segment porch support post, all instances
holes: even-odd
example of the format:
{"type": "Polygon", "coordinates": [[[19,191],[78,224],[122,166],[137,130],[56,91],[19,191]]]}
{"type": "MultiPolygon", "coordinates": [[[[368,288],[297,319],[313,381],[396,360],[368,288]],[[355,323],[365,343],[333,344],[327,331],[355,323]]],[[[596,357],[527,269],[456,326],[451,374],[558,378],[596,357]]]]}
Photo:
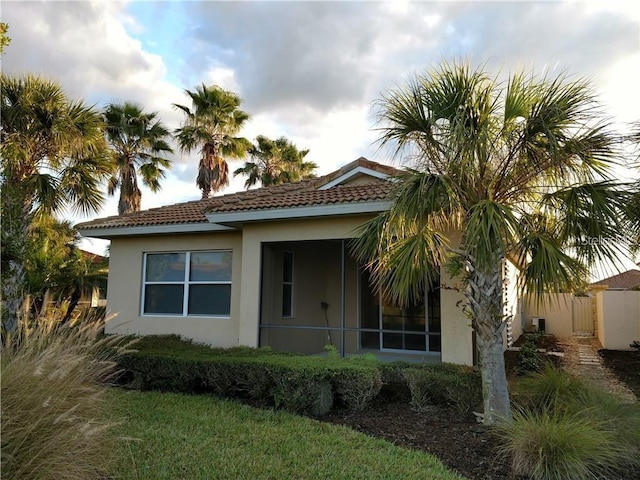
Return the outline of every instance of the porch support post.
{"type": "Polygon", "coordinates": [[[345,288],[346,290],[346,272],[345,245],[345,241],[343,238],[341,241],[341,318],[340,341],[340,348],[341,356],[344,357],[345,355],[344,347],[345,345],[345,316],[346,308],[345,304],[346,294],[345,288]]]}
{"type": "Polygon", "coordinates": [[[247,227],[243,229],[242,248],[239,257],[241,264],[241,278],[240,284],[241,298],[238,325],[238,344],[251,347],[259,346],[260,322],[260,310],[262,263],[262,248],[260,232],[247,227]]]}

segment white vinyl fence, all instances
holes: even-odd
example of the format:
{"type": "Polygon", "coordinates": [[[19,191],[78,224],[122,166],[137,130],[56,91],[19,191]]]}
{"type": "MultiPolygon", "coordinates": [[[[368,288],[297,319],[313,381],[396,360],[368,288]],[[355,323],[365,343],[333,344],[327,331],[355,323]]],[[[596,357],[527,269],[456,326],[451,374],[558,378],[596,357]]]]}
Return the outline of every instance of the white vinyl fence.
{"type": "Polygon", "coordinates": [[[640,291],[619,291],[605,290],[596,293],[597,329],[597,334],[601,344],[604,348],[614,350],[631,350],[630,343],[635,340],[640,341],[640,291]]]}

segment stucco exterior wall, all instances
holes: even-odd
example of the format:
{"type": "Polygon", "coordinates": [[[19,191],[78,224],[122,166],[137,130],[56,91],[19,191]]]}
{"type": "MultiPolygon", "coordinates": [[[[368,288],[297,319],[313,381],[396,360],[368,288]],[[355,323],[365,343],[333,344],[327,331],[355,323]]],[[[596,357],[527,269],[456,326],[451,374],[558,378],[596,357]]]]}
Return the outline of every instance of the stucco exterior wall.
{"type": "Polygon", "coordinates": [[[442,337],[441,358],[442,362],[473,365],[473,337],[471,321],[464,313],[461,306],[465,301],[462,288],[458,279],[452,278],[445,270],[441,268],[441,293],[442,337]]]}
{"type": "Polygon", "coordinates": [[[243,260],[241,234],[235,232],[229,233],[186,235],[162,235],[139,237],[118,238],[111,240],[107,302],[107,313],[108,319],[105,329],[106,333],[133,334],[142,335],[179,334],[200,343],[206,343],[214,346],[227,347],[238,345],[238,328],[239,322],[241,273],[243,260]],[[190,316],[141,316],[141,303],[142,279],[144,252],[157,252],[197,251],[200,250],[232,250],[232,266],[231,309],[229,318],[190,316]]]}
{"type": "Polygon", "coordinates": [[[640,340],[640,291],[600,291],[596,295],[598,321],[597,322],[599,339],[604,348],[615,350],[630,350],[631,341],[640,340]]]}
{"type": "Polygon", "coordinates": [[[518,286],[518,269],[511,261],[507,260],[505,264],[505,281],[503,297],[504,307],[504,313],[507,317],[507,326],[503,332],[503,340],[505,349],[513,344],[523,333],[522,303],[519,297],[518,286]]]}
{"type": "Polygon", "coordinates": [[[533,296],[527,296],[525,302],[524,318],[527,331],[531,328],[531,319],[536,318],[545,318],[545,332],[554,335],[559,338],[566,338],[573,335],[573,294],[566,293],[564,294],[547,294],[542,297],[538,303],[533,296]]]}
{"type": "Polygon", "coordinates": [[[595,309],[596,321],[596,334],[601,344],[604,346],[605,331],[604,327],[604,323],[603,298],[603,290],[597,290],[594,294],[595,309]]]}

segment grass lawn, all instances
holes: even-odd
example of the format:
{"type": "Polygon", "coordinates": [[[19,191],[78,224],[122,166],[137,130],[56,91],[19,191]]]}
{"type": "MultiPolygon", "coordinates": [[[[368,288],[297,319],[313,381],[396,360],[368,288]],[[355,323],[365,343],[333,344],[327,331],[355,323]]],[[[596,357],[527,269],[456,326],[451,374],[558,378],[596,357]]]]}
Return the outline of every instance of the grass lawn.
{"type": "Polygon", "coordinates": [[[459,479],[463,478],[448,470],[434,457],[423,452],[397,447],[388,442],[370,437],[347,428],[324,423],[286,413],[252,408],[238,403],[224,401],[211,397],[152,392],[125,391],[114,389],[110,394],[117,405],[116,413],[123,421],[118,428],[118,435],[135,439],[122,442],[119,463],[115,465],[111,478],[136,480],[219,479],[434,479],[459,479]]]}

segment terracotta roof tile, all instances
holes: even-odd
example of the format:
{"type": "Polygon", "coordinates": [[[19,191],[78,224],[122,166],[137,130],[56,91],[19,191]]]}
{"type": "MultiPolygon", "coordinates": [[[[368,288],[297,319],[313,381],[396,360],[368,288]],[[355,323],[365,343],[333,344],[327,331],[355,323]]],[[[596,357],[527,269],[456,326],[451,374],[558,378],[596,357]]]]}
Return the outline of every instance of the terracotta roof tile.
{"type": "Polygon", "coordinates": [[[607,278],[591,284],[591,286],[606,286],[608,289],[625,290],[635,289],[640,287],[640,270],[633,269],[607,278]]]}
{"type": "Polygon", "coordinates": [[[214,197],[159,207],[129,214],[112,216],[78,224],[76,227],[83,230],[132,227],[207,223],[206,213],[242,211],[303,206],[361,202],[382,200],[388,196],[389,184],[383,181],[367,184],[338,186],[323,191],[317,189],[355,168],[360,166],[392,176],[398,172],[395,168],[373,162],[362,157],[338,170],[322,177],[293,183],[267,187],[214,197]]]}
{"type": "Polygon", "coordinates": [[[325,190],[307,190],[283,193],[276,195],[259,195],[252,198],[246,198],[241,202],[225,203],[209,208],[206,213],[228,212],[256,210],[275,208],[287,208],[305,206],[351,203],[385,200],[389,194],[390,186],[388,182],[378,182],[370,184],[350,185],[339,186],[325,190]]]}

